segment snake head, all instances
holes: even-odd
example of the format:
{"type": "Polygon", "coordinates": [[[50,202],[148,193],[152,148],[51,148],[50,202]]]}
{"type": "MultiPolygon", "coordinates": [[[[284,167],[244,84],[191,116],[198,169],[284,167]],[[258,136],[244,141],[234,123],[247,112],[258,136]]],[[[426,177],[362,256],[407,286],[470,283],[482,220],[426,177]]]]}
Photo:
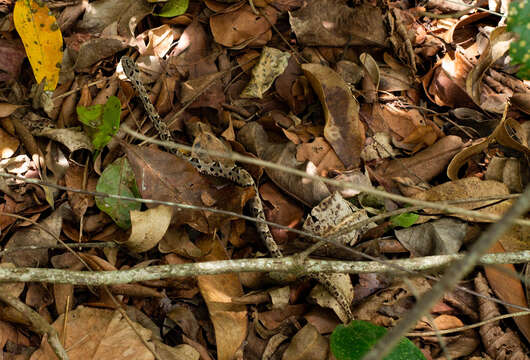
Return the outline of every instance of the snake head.
{"type": "Polygon", "coordinates": [[[131,58],[127,56],[123,56],[120,61],[121,64],[125,74],[129,79],[134,79],[135,77],[135,73],[138,72],[137,68],[134,62],[131,58]]]}

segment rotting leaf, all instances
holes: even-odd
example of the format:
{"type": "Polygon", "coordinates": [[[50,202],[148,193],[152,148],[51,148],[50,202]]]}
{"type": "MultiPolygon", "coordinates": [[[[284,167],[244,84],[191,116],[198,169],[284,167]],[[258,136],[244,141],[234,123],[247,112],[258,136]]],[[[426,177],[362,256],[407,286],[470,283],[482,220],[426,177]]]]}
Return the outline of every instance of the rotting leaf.
{"type": "Polygon", "coordinates": [[[96,150],[101,150],[111,139],[118,131],[119,127],[121,111],[121,101],[115,96],[110,96],[105,105],[97,104],[89,107],[77,106],[77,112],[79,120],[90,128],[89,135],[96,150]]]}
{"type": "MultiPolygon", "coordinates": [[[[95,191],[116,195],[132,197],[140,197],[133,172],[126,158],[123,157],[118,159],[113,163],[107,166],[99,179],[95,191]]],[[[107,197],[103,198],[96,198],[96,204],[100,210],[106,213],[115,221],[117,225],[127,230],[131,225],[130,215],[129,212],[133,210],[139,210],[142,203],[131,201],[127,201],[120,199],[116,199],[107,197]]]]}
{"type": "Polygon", "coordinates": [[[264,47],[261,54],[258,64],[252,69],[252,76],[250,82],[240,95],[241,98],[262,98],[264,94],[272,85],[275,79],[284,72],[287,67],[289,59],[291,55],[287,52],[283,52],[277,49],[268,47],[264,47]]]}
{"type": "Polygon", "coordinates": [[[40,83],[45,80],[44,90],[49,91],[55,90],[59,77],[63,54],[62,48],[63,44],[62,35],[57,22],[54,16],[43,1],[27,0],[18,0],[15,5],[13,16],[14,23],[23,43],[37,82],[40,83]]]}
{"type": "Polygon", "coordinates": [[[326,123],[324,130],[324,135],[326,139],[331,145],[346,168],[354,168],[359,166],[360,162],[360,155],[365,141],[364,128],[359,119],[359,104],[352,94],[348,86],[337,73],[328,67],[317,64],[303,64],[302,69],[319,98],[324,111],[326,123]]]}

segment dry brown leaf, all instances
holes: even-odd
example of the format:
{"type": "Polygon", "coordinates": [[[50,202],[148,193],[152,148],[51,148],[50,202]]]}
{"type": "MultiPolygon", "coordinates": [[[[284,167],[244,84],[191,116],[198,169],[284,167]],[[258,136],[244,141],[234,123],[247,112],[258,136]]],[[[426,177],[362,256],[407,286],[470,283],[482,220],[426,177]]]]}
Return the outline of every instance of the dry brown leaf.
{"type": "MultiPolygon", "coordinates": [[[[135,174],[138,187],[143,198],[170,201],[199,206],[205,206],[202,200],[202,193],[208,193],[209,197],[217,200],[217,205],[226,210],[241,213],[244,205],[252,195],[254,190],[250,187],[244,188],[229,183],[226,187],[220,188],[215,185],[220,182],[227,184],[227,181],[216,179],[202,175],[188,162],[171,154],[151,148],[143,148],[131,146],[126,146],[127,157],[135,174]]],[[[199,231],[209,233],[229,219],[225,216],[206,212],[182,210],[174,207],[173,225],[187,224],[199,231]]]]}
{"type": "Polygon", "coordinates": [[[246,5],[233,11],[216,15],[210,17],[210,27],[215,41],[223,46],[230,47],[258,46],[266,44],[270,40],[272,35],[270,22],[275,25],[278,13],[273,7],[268,6],[260,11],[267,17],[268,21],[263,17],[255,14],[249,5],[246,5]]]}
{"type": "Polygon", "coordinates": [[[360,155],[365,141],[364,128],[359,119],[359,105],[357,101],[353,96],[348,86],[337,73],[328,67],[316,64],[303,64],[302,69],[319,98],[324,111],[326,123],[324,130],[324,135],[335,151],[342,162],[348,169],[358,167],[360,163],[360,155]]]}
{"type": "Polygon", "coordinates": [[[282,357],[282,360],[317,360],[326,359],[329,349],[328,340],[321,335],[314,326],[310,324],[306,324],[303,328],[298,331],[293,337],[288,347],[285,351],[282,357]]]}
{"type": "MultiPolygon", "coordinates": [[[[285,197],[275,186],[268,183],[266,183],[259,188],[260,195],[264,201],[264,209],[266,217],[269,221],[277,223],[294,228],[300,223],[303,215],[303,209],[292,201],[285,197]]],[[[289,237],[292,237],[291,233],[279,228],[271,227],[270,229],[276,241],[281,244],[285,243],[289,237]]]]}
{"type": "Polygon", "coordinates": [[[173,212],[173,209],[169,206],[163,205],[159,205],[144,211],[131,211],[130,214],[132,227],[130,236],[124,244],[126,246],[132,251],[139,253],[147,251],[151,249],[157,245],[165,234],[170,224],[173,212]]]}
{"type": "MultiPolygon", "coordinates": [[[[245,339],[247,334],[248,328],[247,311],[245,306],[236,304],[232,302],[232,297],[239,297],[243,295],[243,289],[237,274],[223,274],[219,275],[198,276],[198,285],[202,295],[207,305],[211,320],[214,325],[217,349],[217,360],[232,360],[245,339]]],[[[217,237],[204,237],[198,242],[198,246],[204,254],[209,254],[202,258],[203,261],[228,260],[228,257],[224,248],[217,237]]]]}
{"type": "MultiPolygon", "coordinates": [[[[69,350],[68,355],[70,360],[93,359],[103,360],[118,359],[151,360],[155,357],[146,347],[133,329],[118,311],[100,309],[78,306],[75,310],[69,312],[65,320],[65,315],[60,315],[52,325],[58,331],[60,339],[64,339],[63,346],[69,350]]],[[[46,360],[55,358],[55,354],[44,337],[41,343],[41,348],[32,354],[30,360],[46,360]]],[[[135,329],[147,343],[151,342],[151,331],[146,329],[136,322],[135,329]]]]}
{"type": "Polygon", "coordinates": [[[0,128],[0,144],[2,144],[2,147],[0,149],[0,159],[4,159],[12,157],[14,155],[18,148],[20,143],[18,139],[8,134],[7,132],[0,128]]]}
{"type": "MultiPolygon", "coordinates": [[[[73,212],[80,218],[85,215],[87,209],[95,205],[95,201],[94,196],[90,195],[73,192],[67,192],[70,206],[71,206],[73,212]]],[[[76,189],[83,189],[85,182],[85,172],[89,170],[74,163],[69,163],[68,169],[66,170],[65,177],[66,186],[76,189]]],[[[97,179],[93,176],[88,176],[88,181],[86,181],[86,190],[92,191],[96,190],[97,179]]]]}
{"type": "MultiPolygon", "coordinates": [[[[9,240],[5,246],[6,249],[12,249],[20,247],[35,245],[40,246],[52,246],[57,244],[57,239],[61,231],[65,208],[64,203],[49,216],[38,223],[56,236],[52,237],[49,233],[34,225],[25,229],[19,229],[9,240]]],[[[3,258],[4,261],[14,263],[18,267],[45,267],[49,260],[48,249],[44,248],[42,249],[17,251],[6,254],[3,258]]]]}
{"type": "Polygon", "coordinates": [[[171,252],[187,258],[198,258],[203,255],[199,248],[189,239],[189,235],[185,228],[181,226],[179,227],[171,226],[168,230],[161,241],[158,244],[158,250],[163,254],[171,252]]]}
{"type": "MultiPolygon", "coordinates": [[[[516,276],[517,272],[513,264],[500,264],[502,265],[490,266],[484,266],[485,273],[490,286],[494,291],[498,298],[502,301],[524,307],[528,307],[528,302],[526,298],[522,283],[516,276]],[[497,268],[498,266],[502,267],[504,272],[497,268]]],[[[520,330],[528,341],[530,341],[530,315],[514,317],[514,320],[520,330]]],[[[489,249],[488,253],[503,253],[505,251],[501,243],[499,241],[489,249]]],[[[505,306],[509,313],[514,313],[522,310],[507,306],[505,306]]]]}
{"type": "MultiPolygon", "coordinates": [[[[428,201],[436,201],[459,200],[486,197],[491,196],[506,195],[510,193],[504,184],[491,180],[481,180],[475,177],[468,177],[463,179],[448,182],[434,187],[426,191],[414,195],[413,198],[428,201]]],[[[475,211],[486,214],[498,215],[502,215],[510,208],[512,201],[508,200],[491,206],[485,206],[497,202],[495,201],[490,201],[472,202],[459,204],[459,207],[466,209],[472,209],[484,207],[475,211]]],[[[454,214],[453,216],[469,221],[482,222],[491,222],[491,221],[470,216],[454,214]]],[[[426,209],[425,212],[432,212],[432,210],[426,209]]]]}
{"type": "MultiPolygon", "coordinates": [[[[268,136],[262,126],[255,122],[251,122],[241,129],[238,135],[238,140],[249,150],[258,155],[259,158],[292,168],[304,169],[302,164],[295,159],[296,147],[293,143],[279,144],[269,142],[268,136]]],[[[317,181],[306,181],[298,176],[292,175],[282,171],[266,168],[265,170],[270,179],[281,189],[302,202],[310,206],[314,206],[324,198],[330,195],[328,188],[323,182],[317,181]]]]}
{"type": "Polygon", "coordinates": [[[344,166],[337,156],[335,152],[324,138],[319,137],[310,143],[304,143],[297,147],[296,159],[301,162],[310,161],[315,167],[315,174],[326,177],[330,170],[344,170],[344,166]]]}
{"type": "Polygon", "coordinates": [[[418,184],[423,182],[427,182],[442,172],[446,167],[450,160],[461,148],[463,144],[461,139],[456,136],[446,136],[427,148],[417,153],[413,157],[395,159],[387,162],[376,168],[376,171],[383,180],[388,181],[393,178],[408,178],[414,184],[418,184]]]}
{"type": "Polygon", "coordinates": [[[0,118],[9,116],[19,108],[23,107],[23,105],[17,105],[6,103],[0,103],[0,118]]]}
{"type": "Polygon", "coordinates": [[[352,8],[340,2],[331,0],[309,1],[306,6],[290,13],[289,22],[299,42],[305,45],[324,46],[336,46],[341,47],[346,45],[375,46],[384,46],[387,36],[382,13],[380,8],[367,4],[363,4],[352,8]]]}

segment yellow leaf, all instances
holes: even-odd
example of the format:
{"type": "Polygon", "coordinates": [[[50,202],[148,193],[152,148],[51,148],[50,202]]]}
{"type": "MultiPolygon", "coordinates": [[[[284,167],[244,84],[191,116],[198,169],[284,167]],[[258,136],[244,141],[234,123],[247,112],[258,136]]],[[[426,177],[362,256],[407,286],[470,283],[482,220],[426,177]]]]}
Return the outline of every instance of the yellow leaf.
{"type": "Polygon", "coordinates": [[[39,84],[44,80],[47,80],[43,90],[53,91],[57,85],[63,54],[62,49],[63,41],[61,32],[54,16],[42,0],[20,0],[16,2],[14,13],[14,24],[22,40],[36,79],[39,84]]]}

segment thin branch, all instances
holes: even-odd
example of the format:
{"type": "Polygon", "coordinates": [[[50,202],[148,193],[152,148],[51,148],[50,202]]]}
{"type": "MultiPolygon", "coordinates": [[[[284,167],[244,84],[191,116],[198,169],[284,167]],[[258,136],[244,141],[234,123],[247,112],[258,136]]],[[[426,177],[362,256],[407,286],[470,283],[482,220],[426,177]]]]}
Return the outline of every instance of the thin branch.
{"type": "Polygon", "coordinates": [[[407,337],[418,337],[433,336],[437,334],[444,335],[467,330],[479,327],[489,323],[494,322],[508,318],[523,316],[530,315],[530,311],[522,311],[520,312],[500,315],[487,320],[472,324],[454,328],[443,330],[435,331],[415,332],[411,332],[406,334],[407,337]]]}
{"type": "MultiPolygon", "coordinates": [[[[439,280],[433,276],[418,273],[413,269],[407,269],[400,266],[385,259],[378,258],[351,248],[335,240],[336,237],[365,225],[365,222],[370,222],[379,219],[386,218],[385,214],[381,214],[372,218],[358,222],[353,221],[344,228],[335,233],[331,231],[331,236],[327,238],[283,225],[228,211],[218,209],[157,200],[149,199],[143,199],[77,189],[49,183],[34,179],[27,179],[17,176],[0,172],[0,176],[9,178],[18,179],[28,183],[37,184],[68,191],[102,197],[107,197],[130,201],[135,201],[143,203],[162,204],[192,210],[208,211],[241,218],[253,222],[259,222],[320,241],[324,241],[344,250],[356,255],[381,264],[385,264],[398,272],[408,273],[412,276],[421,276],[434,281],[439,280]]],[[[515,194],[508,194],[500,197],[496,196],[474,199],[464,199],[447,201],[448,204],[454,204],[494,200],[501,198],[513,198],[519,195],[515,194]]],[[[460,286],[455,287],[460,290],[475,296],[485,298],[491,301],[514,307],[514,304],[509,304],[495,298],[490,297],[460,286]]],[[[300,263],[304,259],[304,255],[297,255],[297,262],[300,263]]],[[[411,207],[407,210],[412,211],[417,207],[411,207]]]]}
{"type": "Polygon", "coordinates": [[[386,334],[362,360],[376,360],[384,358],[394,347],[400,340],[402,336],[412,328],[416,323],[444,294],[452,289],[460,279],[462,279],[475,265],[480,258],[513,224],[515,219],[524,214],[530,206],[530,186],[527,186],[525,192],[517,199],[515,203],[506,213],[502,218],[502,220],[490,226],[471,247],[469,253],[463,258],[452,265],[445,274],[433,287],[428,293],[424,294],[414,307],[398,322],[396,326],[390,329],[386,334]]]}
{"type": "MultiPolygon", "coordinates": [[[[14,253],[20,251],[32,250],[49,249],[63,249],[66,247],[61,244],[59,245],[33,245],[17,247],[5,249],[0,252],[0,258],[8,254],[14,253]]],[[[112,248],[119,247],[118,243],[110,242],[89,242],[85,243],[64,243],[73,249],[92,248],[112,248]]],[[[4,213],[0,214],[4,216],[4,213]]]]}
{"type": "Polygon", "coordinates": [[[59,359],[64,360],[68,360],[69,358],[64,348],[61,343],[56,329],[52,326],[39,314],[32,309],[17,298],[0,291],[0,301],[2,301],[21,313],[29,320],[33,328],[33,330],[42,335],[47,335],[47,341],[59,359]]]}
{"type": "MultiPolygon", "coordinates": [[[[27,268],[0,268],[0,282],[33,282],[60,283],[80,285],[92,285],[96,286],[128,283],[171,278],[205,275],[212,275],[237,272],[290,272],[301,276],[313,273],[330,273],[334,272],[355,274],[366,273],[390,273],[399,276],[411,270],[426,272],[437,271],[465,258],[466,254],[452,254],[393,260],[388,260],[384,263],[360,261],[341,261],[308,259],[301,261],[296,257],[227,260],[169,265],[163,265],[124,270],[92,272],[57,269],[27,268]],[[396,273],[396,266],[403,270],[396,273]]],[[[512,263],[525,263],[530,261],[530,250],[520,252],[487,254],[479,258],[479,264],[486,265],[512,263]]]]}
{"type": "MultiPolygon", "coordinates": [[[[352,189],[360,192],[364,192],[378,197],[387,198],[395,201],[418,206],[422,206],[426,209],[436,209],[446,213],[463,215],[490,221],[499,221],[501,216],[473,211],[449,205],[445,202],[433,202],[414,199],[384,191],[375,189],[371,187],[343,181],[339,181],[322,177],[317,175],[313,175],[297,169],[291,168],[275,163],[242,155],[232,152],[224,152],[200,149],[195,149],[189,146],[178,144],[172,142],[155,140],[130,129],[127,125],[122,125],[121,129],[128,134],[140,140],[147,141],[167,148],[178,149],[187,152],[195,151],[199,155],[206,154],[232,160],[264,167],[280,171],[301,177],[325,183],[339,188],[348,189],[352,189]]],[[[515,219],[514,224],[525,226],[530,226],[530,220],[520,219],[515,219]]]]}

